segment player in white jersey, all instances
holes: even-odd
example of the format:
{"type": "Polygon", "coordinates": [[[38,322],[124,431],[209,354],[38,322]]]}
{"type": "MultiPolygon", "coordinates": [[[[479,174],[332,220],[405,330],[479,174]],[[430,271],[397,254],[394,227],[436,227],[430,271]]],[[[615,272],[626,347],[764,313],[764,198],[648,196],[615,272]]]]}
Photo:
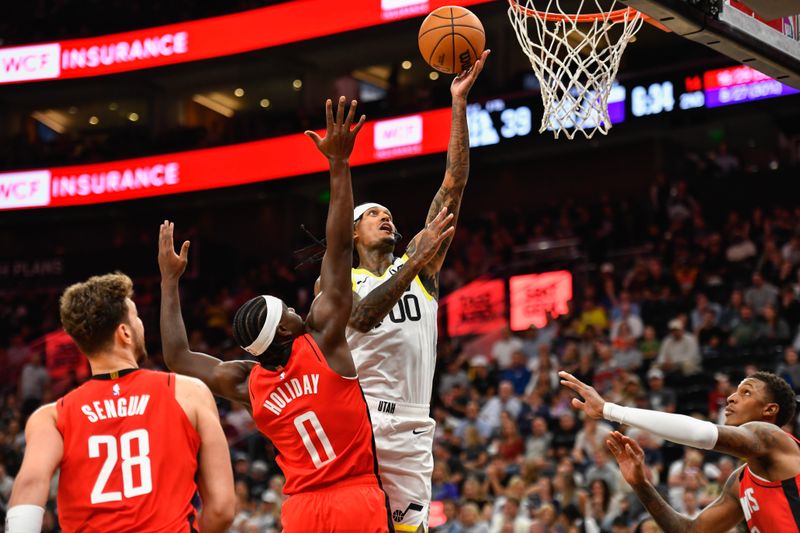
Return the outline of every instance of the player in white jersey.
{"type": "Polygon", "coordinates": [[[488,54],[488,49],[470,70],[456,77],[452,83],[452,122],[444,180],[429,209],[425,228],[411,241],[402,257],[394,257],[394,251],[398,236],[390,211],[379,204],[362,204],[354,210],[354,240],[360,265],[351,272],[355,299],[347,335],[362,387],[370,407],[381,477],[384,488],[389,498],[396,531],[427,531],[433,465],[432,448],[435,423],[429,414],[436,353],[439,273],[453,235],[469,170],[469,138],[466,113],[467,95],[482,69],[488,54]]]}

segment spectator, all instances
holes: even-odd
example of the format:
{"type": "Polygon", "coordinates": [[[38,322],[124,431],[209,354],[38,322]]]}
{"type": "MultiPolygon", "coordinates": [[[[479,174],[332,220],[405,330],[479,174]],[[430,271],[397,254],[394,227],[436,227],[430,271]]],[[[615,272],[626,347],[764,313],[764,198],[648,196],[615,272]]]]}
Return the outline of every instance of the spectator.
{"type": "Polygon", "coordinates": [[[459,423],[454,432],[459,439],[465,438],[466,433],[470,428],[474,428],[478,433],[482,439],[488,439],[491,435],[493,428],[485,421],[479,417],[480,411],[479,404],[473,400],[467,404],[466,409],[465,418],[459,423]]]}
{"type": "Polygon", "coordinates": [[[651,368],[647,373],[649,389],[648,398],[651,408],[655,410],[672,413],[675,412],[677,394],[671,389],[664,386],[664,374],[659,368],[651,368]]]}
{"type": "Polygon", "coordinates": [[[796,392],[800,390],[800,365],[798,362],[798,350],[794,347],[787,347],[784,351],[784,361],[777,366],[775,373],[777,374],[788,382],[796,392]]]}
{"type": "Polygon", "coordinates": [[[486,439],[482,437],[477,428],[473,426],[467,428],[463,438],[463,447],[460,458],[463,465],[467,473],[482,475],[485,468],[488,462],[488,454],[486,448],[486,439]]]}
{"type": "Polygon", "coordinates": [[[774,306],[770,304],[763,306],[761,312],[762,320],[758,323],[757,334],[757,339],[762,342],[776,344],[788,342],[791,336],[788,324],[778,315],[774,306]]]}
{"type": "Polygon", "coordinates": [[[544,417],[538,416],[531,421],[531,434],[527,438],[525,444],[525,460],[541,460],[551,455],[551,445],[553,437],[552,433],[548,430],[547,422],[544,417]]]}
{"type": "Polygon", "coordinates": [[[620,317],[612,322],[611,330],[611,334],[610,334],[612,341],[618,337],[620,328],[623,324],[627,326],[627,333],[637,339],[643,335],[644,331],[644,325],[640,317],[632,312],[632,307],[630,302],[622,302],[620,305],[620,317]]]}
{"type": "Polygon", "coordinates": [[[695,331],[699,329],[704,322],[704,314],[709,311],[713,311],[715,320],[713,325],[717,325],[717,319],[720,315],[722,309],[719,304],[709,301],[708,297],[703,293],[698,293],[695,299],[695,306],[690,314],[691,322],[691,328],[695,331]]]}
{"type": "Polygon", "coordinates": [[[740,313],[738,318],[734,323],[729,339],[729,345],[734,346],[745,348],[751,346],[756,342],[759,331],[759,325],[754,317],[752,308],[748,305],[743,305],[740,309],[740,313]]]}
{"type": "Polygon", "coordinates": [[[659,354],[656,362],[666,373],[678,373],[684,375],[695,374],[700,371],[701,359],[697,340],[692,334],[685,332],[683,322],[677,318],[670,321],[668,325],[670,333],[662,342],[659,354]]]}
{"type": "Polygon", "coordinates": [[[27,363],[23,366],[19,384],[19,393],[22,404],[22,412],[24,419],[40,406],[50,380],[46,367],[42,364],[42,356],[40,352],[34,352],[27,363]]]}
{"type": "Polygon", "coordinates": [[[765,281],[761,273],[756,271],[752,275],[752,285],[744,292],[744,300],[746,304],[753,308],[756,313],[760,313],[764,307],[768,305],[773,307],[777,304],[779,293],[778,289],[773,285],[765,281]]]}
{"type": "Polygon", "coordinates": [[[596,350],[599,362],[594,371],[593,384],[596,389],[604,392],[609,390],[614,380],[621,371],[614,358],[611,349],[609,345],[601,342],[596,342],[596,350]]]}
{"type": "Polygon", "coordinates": [[[485,520],[482,519],[478,506],[474,503],[469,502],[462,506],[460,514],[460,521],[463,528],[461,533],[490,533],[489,527],[485,520]]]}
{"type": "Polygon", "coordinates": [[[642,354],[637,347],[636,340],[633,336],[628,334],[628,325],[624,323],[620,329],[621,334],[613,343],[614,348],[613,351],[614,362],[617,367],[629,371],[636,371],[642,366],[643,362],[642,354]]]}
{"type": "Polygon", "coordinates": [[[489,449],[497,449],[497,456],[509,463],[515,462],[525,449],[525,444],[519,433],[518,427],[514,419],[507,411],[501,412],[501,423],[498,437],[489,449]]]}
{"type": "Polygon", "coordinates": [[[715,349],[719,347],[722,343],[724,338],[724,332],[717,324],[716,316],[714,310],[709,308],[704,311],[702,316],[702,320],[699,326],[695,332],[697,338],[700,345],[704,350],[704,355],[706,352],[706,348],[715,349]]]}
{"type": "Polygon", "coordinates": [[[743,292],[739,289],[734,289],[730,295],[729,302],[722,311],[718,323],[725,331],[731,331],[738,321],[741,313],[741,308],[744,304],[744,297],[743,292]]]}
{"type": "Polygon", "coordinates": [[[434,464],[431,480],[431,496],[432,500],[441,500],[448,499],[457,500],[459,496],[457,485],[450,480],[450,472],[446,462],[439,461],[434,464]]]}
{"type": "Polygon", "coordinates": [[[583,421],[583,427],[577,434],[572,454],[572,456],[579,465],[586,465],[598,450],[604,450],[606,446],[605,442],[609,435],[613,430],[611,426],[605,422],[589,417],[585,417],[583,421]]]}
{"type": "Polygon", "coordinates": [[[510,365],[500,373],[501,380],[511,382],[516,395],[523,395],[531,379],[532,373],[527,367],[527,360],[524,352],[520,351],[513,352],[510,365]]]}
{"type": "Polygon", "coordinates": [[[727,404],[727,399],[734,390],[727,375],[722,373],[718,373],[714,376],[716,384],[715,388],[709,393],[708,402],[708,413],[709,419],[719,424],[724,424],[724,409],[727,404]]]}
{"type": "Polygon", "coordinates": [[[529,533],[531,522],[524,514],[520,513],[520,500],[513,498],[507,498],[504,503],[500,514],[496,514],[489,529],[490,533],[529,533]]]}
{"type": "Polygon", "coordinates": [[[643,337],[639,344],[639,350],[642,354],[643,361],[650,365],[657,357],[660,351],[661,343],[657,336],[655,328],[652,326],[645,326],[643,337]]]}
{"type": "Polygon", "coordinates": [[[553,340],[557,333],[557,326],[555,322],[549,320],[547,324],[544,328],[538,328],[532,324],[525,332],[522,339],[523,349],[528,359],[532,359],[539,353],[543,345],[549,350],[553,340]]]}
{"type": "Polygon", "coordinates": [[[501,338],[494,343],[491,350],[491,354],[499,369],[503,370],[507,368],[511,365],[512,357],[513,353],[523,350],[523,344],[521,340],[512,334],[511,330],[507,325],[502,329],[501,338]]]}
{"type": "Polygon", "coordinates": [[[514,395],[513,384],[507,380],[500,383],[497,396],[491,398],[482,408],[479,416],[482,421],[495,431],[500,429],[501,415],[506,410],[514,419],[519,415],[521,408],[521,403],[514,395]]]}
{"type": "Polygon", "coordinates": [[[574,448],[578,429],[576,423],[574,412],[566,412],[559,417],[557,428],[553,431],[552,446],[553,451],[556,458],[568,457],[574,448]]]}
{"type": "Polygon", "coordinates": [[[579,318],[578,332],[583,333],[588,327],[592,327],[596,331],[603,331],[608,329],[609,323],[605,308],[595,302],[588,288],[582,306],[582,311],[579,318]]]}

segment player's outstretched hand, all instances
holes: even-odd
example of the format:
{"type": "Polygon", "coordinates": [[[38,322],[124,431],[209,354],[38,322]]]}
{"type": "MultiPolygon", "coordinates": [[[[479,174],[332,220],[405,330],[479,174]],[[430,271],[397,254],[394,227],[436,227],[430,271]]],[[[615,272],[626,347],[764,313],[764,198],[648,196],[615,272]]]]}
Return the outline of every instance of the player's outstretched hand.
{"type": "Polygon", "coordinates": [[[175,253],[173,237],[174,229],[174,223],[166,220],[160,225],[158,263],[163,281],[177,281],[184,272],[187,266],[188,260],[189,241],[184,241],[181,247],[180,254],[175,253]]]}
{"type": "Polygon", "coordinates": [[[491,52],[491,50],[487,49],[482,53],[481,57],[476,60],[472,67],[462,72],[455,77],[451,85],[451,95],[455,98],[466,98],[470,90],[485,64],[486,59],[491,52]]]}
{"type": "Polygon", "coordinates": [[[447,214],[447,207],[443,207],[438,214],[431,222],[426,225],[424,229],[417,234],[413,240],[414,249],[409,251],[409,258],[423,265],[427,264],[436,254],[441,246],[442,242],[453,235],[455,230],[455,226],[451,225],[453,218],[453,214],[447,214]]]}
{"type": "Polygon", "coordinates": [[[336,117],[333,116],[333,103],[329,98],[326,102],[326,117],[327,125],[326,134],[323,139],[314,131],[305,131],[305,135],[312,139],[321,153],[330,161],[336,160],[343,161],[348,160],[352,152],[356,136],[361,129],[366,119],[365,115],[361,115],[359,121],[352,128],[357,104],[357,100],[352,100],[349,111],[345,117],[344,113],[346,98],[342,95],[339,99],[336,117]]]}
{"type": "Polygon", "coordinates": [[[621,473],[626,482],[632,486],[640,485],[646,482],[647,478],[644,461],[644,452],[637,442],[617,431],[611,433],[606,441],[607,446],[614,456],[620,468],[621,473]]]}
{"type": "Polygon", "coordinates": [[[592,418],[599,419],[603,417],[603,409],[605,402],[596,390],[592,387],[582,382],[569,373],[561,370],[558,375],[561,379],[560,383],[578,394],[583,400],[576,398],[572,398],[572,404],[574,408],[581,410],[588,416],[592,418]]]}

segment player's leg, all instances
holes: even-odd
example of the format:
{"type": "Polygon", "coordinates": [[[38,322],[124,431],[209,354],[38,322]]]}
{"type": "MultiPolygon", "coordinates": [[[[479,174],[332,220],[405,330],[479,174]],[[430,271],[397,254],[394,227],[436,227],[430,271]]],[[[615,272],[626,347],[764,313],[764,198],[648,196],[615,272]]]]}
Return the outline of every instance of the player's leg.
{"type": "Polygon", "coordinates": [[[412,419],[383,413],[372,414],[374,425],[379,468],[383,488],[389,499],[395,531],[403,532],[427,531],[431,492],[431,477],[433,469],[432,449],[435,421],[428,417],[412,419]]]}

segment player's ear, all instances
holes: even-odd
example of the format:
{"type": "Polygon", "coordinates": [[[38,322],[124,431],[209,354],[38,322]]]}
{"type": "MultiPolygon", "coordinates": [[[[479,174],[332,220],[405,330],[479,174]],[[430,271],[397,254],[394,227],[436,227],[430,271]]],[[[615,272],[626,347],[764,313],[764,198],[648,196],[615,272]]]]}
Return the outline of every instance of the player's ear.
{"type": "Polygon", "coordinates": [[[769,403],[764,407],[764,411],[763,411],[765,416],[778,416],[779,406],[777,403],[769,403]]]}
{"type": "Polygon", "coordinates": [[[130,325],[123,322],[118,325],[115,331],[115,336],[123,345],[132,344],[133,342],[133,333],[130,325]]]}

